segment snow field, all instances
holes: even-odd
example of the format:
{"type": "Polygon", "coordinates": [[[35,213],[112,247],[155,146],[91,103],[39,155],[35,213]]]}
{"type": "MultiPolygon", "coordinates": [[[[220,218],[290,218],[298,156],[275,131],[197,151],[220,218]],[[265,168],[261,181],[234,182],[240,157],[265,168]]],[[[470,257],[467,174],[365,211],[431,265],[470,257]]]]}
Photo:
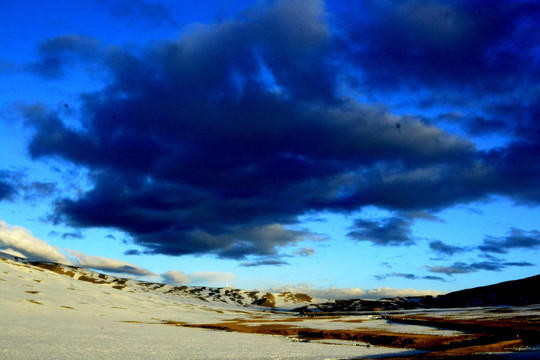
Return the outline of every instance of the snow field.
{"type": "MultiPolygon", "coordinates": [[[[355,346],[341,342],[299,342],[286,337],[207,330],[166,325],[161,322],[169,320],[195,324],[216,323],[234,319],[249,319],[253,317],[267,319],[282,319],[290,315],[270,313],[219,302],[214,303],[157,291],[146,291],[128,281],[122,289],[113,288],[111,284],[99,284],[75,279],[81,274],[72,277],[24,264],[0,259],[0,358],[4,360],[27,359],[41,360],[58,359],[150,359],[341,359],[402,353],[404,350],[379,347],[355,346]]],[[[88,276],[87,270],[80,270],[88,276]]]]}

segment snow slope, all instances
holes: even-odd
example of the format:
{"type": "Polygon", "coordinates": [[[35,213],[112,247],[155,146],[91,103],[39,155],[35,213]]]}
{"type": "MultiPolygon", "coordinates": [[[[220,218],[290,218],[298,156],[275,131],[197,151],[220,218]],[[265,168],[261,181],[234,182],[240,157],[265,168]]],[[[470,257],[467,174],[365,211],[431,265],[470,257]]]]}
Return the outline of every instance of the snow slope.
{"type": "Polygon", "coordinates": [[[79,268],[49,263],[35,263],[15,258],[0,258],[0,359],[149,359],[303,359],[352,358],[407,353],[412,351],[370,346],[361,343],[320,341],[301,342],[288,337],[210,330],[180,326],[171,326],[166,324],[207,324],[250,319],[269,322],[282,320],[292,315],[267,311],[264,307],[250,305],[262,299],[285,304],[294,304],[297,300],[291,295],[261,297],[259,293],[236,290],[187,287],[171,287],[161,284],[142,283],[134,280],[121,279],[79,268]]]}

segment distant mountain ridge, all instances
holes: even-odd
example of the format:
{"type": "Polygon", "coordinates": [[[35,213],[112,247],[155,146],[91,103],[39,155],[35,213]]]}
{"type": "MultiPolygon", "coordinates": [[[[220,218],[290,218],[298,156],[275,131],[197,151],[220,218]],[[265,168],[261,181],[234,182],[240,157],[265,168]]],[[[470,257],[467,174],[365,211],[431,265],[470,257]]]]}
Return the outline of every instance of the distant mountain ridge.
{"type": "Polygon", "coordinates": [[[42,261],[35,261],[6,254],[0,252],[0,260],[9,261],[25,266],[46,270],[78,280],[106,286],[117,290],[151,292],[158,292],[192,298],[207,302],[225,303],[242,307],[257,306],[287,310],[291,310],[304,314],[347,313],[354,313],[369,311],[432,308],[475,307],[488,306],[520,306],[540,303],[540,275],[491,285],[462,290],[434,297],[432,296],[386,298],[378,300],[352,299],[340,300],[324,300],[316,299],[306,294],[288,292],[276,293],[243,290],[226,287],[222,288],[216,288],[201,286],[177,286],[160,283],[147,282],[111,276],[75,266],[42,261]]]}
{"type": "Polygon", "coordinates": [[[426,308],[451,308],[497,306],[522,306],[540,303],[540,274],[527,278],[503,282],[492,285],[485,286],[462,290],[434,297],[430,296],[386,298],[378,300],[353,299],[349,300],[338,300],[317,304],[312,304],[295,310],[305,313],[319,314],[330,313],[352,313],[365,311],[369,312],[383,310],[417,309],[426,308]]]}
{"type": "Polygon", "coordinates": [[[11,261],[22,266],[28,266],[50,271],[60,275],[66,276],[72,279],[109,287],[118,290],[144,292],[160,292],[168,294],[197,299],[206,302],[226,303],[243,307],[252,306],[258,306],[285,309],[292,309],[312,302],[313,298],[306,294],[286,292],[274,293],[259,291],[251,291],[236,289],[228,287],[222,288],[215,288],[203,286],[178,286],[160,283],[147,282],[117,277],[97,272],[80,267],[60,264],[52,262],[36,261],[7,254],[0,252],[0,260],[11,261]]]}
{"type": "Polygon", "coordinates": [[[436,298],[439,303],[454,306],[464,307],[477,306],[486,306],[509,305],[519,306],[540,303],[540,275],[536,275],[528,278],[503,282],[491,285],[467,289],[449,293],[444,295],[440,295],[436,298]]]}

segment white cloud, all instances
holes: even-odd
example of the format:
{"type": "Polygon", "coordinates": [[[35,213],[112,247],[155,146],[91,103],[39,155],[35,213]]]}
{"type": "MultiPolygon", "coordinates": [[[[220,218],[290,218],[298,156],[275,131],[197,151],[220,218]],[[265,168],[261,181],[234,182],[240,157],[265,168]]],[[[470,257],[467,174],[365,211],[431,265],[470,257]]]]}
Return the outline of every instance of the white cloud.
{"type": "Polygon", "coordinates": [[[223,285],[235,279],[235,275],[231,273],[222,272],[206,271],[202,271],[200,272],[195,272],[187,275],[193,283],[200,284],[198,283],[223,285]]]}
{"type": "Polygon", "coordinates": [[[149,276],[150,275],[155,275],[153,272],[132,264],[120,260],[97,256],[92,256],[84,254],[84,253],[72,250],[66,250],[76,261],[81,267],[89,268],[111,272],[128,274],[149,276]]]}
{"type": "Polygon", "coordinates": [[[14,226],[10,226],[4,221],[0,219],[0,248],[7,252],[17,253],[31,259],[54,262],[64,264],[72,264],[74,263],[70,260],[56,248],[42,240],[33,236],[28,230],[22,227],[14,226]]]}
{"type": "Polygon", "coordinates": [[[317,252],[311,247],[309,246],[304,248],[296,250],[293,254],[303,256],[312,256],[317,252]]]}
{"type": "Polygon", "coordinates": [[[314,288],[307,284],[299,284],[301,285],[289,286],[284,286],[270,289],[271,292],[282,292],[287,291],[295,293],[304,293],[316,298],[323,299],[374,299],[400,297],[430,295],[435,296],[442,293],[434,290],[421,290],[409,288],[407,289],[398,289],[386,287],[380,287],[376,289],[371,289],[365,290],[358,288],[325,288],[327,289],[314,288]]]}
{"type": "Polygon", "coordinates": [[[189,284],[191,281],[189,277],[181,271],[168,271],[168,272],[162,275],[164,282],[168,283],[177,284],[189,284]]]}
{"type": "Polygon", "coordinates": [[[206,285],[223,286],[227,284],[235,279],[235,275],[231,273],[224,272],[204,271],[187,274],[181,271],[169,271],[161,276],[164,282],[171,284],[192,284],[196,286],[206,285]]]}
{"type": "Polygon", "coordinates": [[[19,252],[9,248],[5,249],[3,249],[1,250],[2,254],[5,254],[10,255],[16,257],[22,258],[26,258],[27,257],[23,254],[19,252]]]}

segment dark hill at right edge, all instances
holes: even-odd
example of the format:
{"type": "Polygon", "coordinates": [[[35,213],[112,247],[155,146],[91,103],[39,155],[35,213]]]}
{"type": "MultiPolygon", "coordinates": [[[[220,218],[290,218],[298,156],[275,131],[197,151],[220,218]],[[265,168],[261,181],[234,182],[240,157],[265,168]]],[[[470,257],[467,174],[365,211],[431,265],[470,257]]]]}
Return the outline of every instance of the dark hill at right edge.
{"type": "Polygon", "coordinates": [[[492,285],[485,286],[462,290],[439,296],[433,299],[440,307],[459,307],[482,306],[492,306],[507,305],[520,306],[540,303],[540,275],[517,280],[503,282],[492,285]]]}

